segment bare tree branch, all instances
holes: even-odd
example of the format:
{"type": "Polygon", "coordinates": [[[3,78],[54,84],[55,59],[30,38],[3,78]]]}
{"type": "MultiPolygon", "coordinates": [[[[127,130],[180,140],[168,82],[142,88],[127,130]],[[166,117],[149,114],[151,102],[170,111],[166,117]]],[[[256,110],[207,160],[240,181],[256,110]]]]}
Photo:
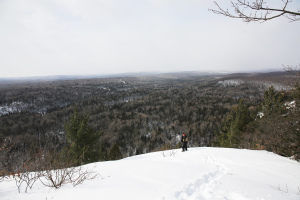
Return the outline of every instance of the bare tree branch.
{"type": "Polygon", "coordinates": [[[216,14],[220,14],[229,17],[234,18],[238,18],[242,19],[246,22],[250,22],[254,21],[263,22],[277,18],[283,16],[287,17],[291,22],[297,21],[300,20],[300,12],[299,8],[297,11],[286,10],[288,4],[292,2],[292,0],[282,0],[283,4],[284,5],[280,8],[271,8],[267,6],[266,7],[266,2],[263,1],[265,0],[254,0],[250,1],[242,0],[238,0],[234,1],[231,1],[231,7],[232,7],[234,11],[229,11],[228,9],[224,10],[215,0],[214,2],[217,8],[218,9],[209,9],[209,11],[211,11],[216,14]]]}
{"type": "Polygon", "coordinates": [[[292,74],[294,77],[296,83],[299,83],[300,79],[300,64],[294,67],[290,65],[283,65],[284,70],[292,74]]]}

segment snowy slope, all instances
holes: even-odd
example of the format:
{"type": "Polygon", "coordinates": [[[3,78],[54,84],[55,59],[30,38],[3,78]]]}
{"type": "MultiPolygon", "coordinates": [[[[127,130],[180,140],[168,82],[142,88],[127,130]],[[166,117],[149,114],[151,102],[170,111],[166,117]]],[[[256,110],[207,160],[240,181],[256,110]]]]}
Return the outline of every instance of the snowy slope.
{"type": "Polygon", "coordinates": [[[27,193],[22,192],[18,193],[17,189],[13,181],[0,183],[0,200],[65,200],[69,199],[76,200],[89,200],[93,199],[114,200],[186,200],[184,199],[193,200],[300,200],[300,163],[265,151],[257,151],[233,149],[213,148],[192,148],[187,152],[182,152],[178,150],[151,153],[132,157],[116,161],[102,162],[86,165],[85,167],[94,167],[100,173],[102,178],[98,178],[93,180],[88,180],[82,184],[74,187],[70,184],[65,185],[59,189],[50,189],[45,187],[38,183],[27,193]]]}

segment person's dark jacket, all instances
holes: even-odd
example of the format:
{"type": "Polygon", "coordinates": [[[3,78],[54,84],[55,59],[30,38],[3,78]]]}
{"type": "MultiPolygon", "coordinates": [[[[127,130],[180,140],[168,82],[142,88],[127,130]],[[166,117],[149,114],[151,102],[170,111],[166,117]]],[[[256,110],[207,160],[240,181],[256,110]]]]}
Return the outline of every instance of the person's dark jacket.
{"type": "Polygon", "coordinates": [[[187,145],[188,139],[186,135],[182,135],[181,139],[182,145],[183,143],[182,150],[183,151],[187,151],[187,145]]]}
{"type": "Polygon", "coordinates": [[[188,140],[187,136],[186,135],[181,137],[181,142],[187,142],[188,140]]]}

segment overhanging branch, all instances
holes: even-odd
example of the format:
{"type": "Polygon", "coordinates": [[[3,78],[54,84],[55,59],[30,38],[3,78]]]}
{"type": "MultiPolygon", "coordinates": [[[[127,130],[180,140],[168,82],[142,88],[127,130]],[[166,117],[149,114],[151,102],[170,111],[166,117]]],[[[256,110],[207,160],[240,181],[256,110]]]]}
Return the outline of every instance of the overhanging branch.
{"type": "Polygon", "coordinates": [[[224,10],[215,0],[214,2],[217,8],[218,9],[209,9],[209,11],[211,11],[216,14],[220,14],[229,17],[234,18],[238,18],[242,19],[246,22],[257,21],[262,22],[283,16],[286,16],[291,22],[300,20],[300,10],[294,11],[286,10],[287,6],[291,1],[292,0],[282,0],[284,4],[282,8],[270,8],[264,5],[267,3],[263,1],[265,0],[256,0],[251,2],[243,0],[236,0],[235,2],[231,0],[231,7],[233,8],[234,12],[234,13],[229,11],[228,9],[224,10]],[[272,14],[275,12],[277,14],[272,14]]]}

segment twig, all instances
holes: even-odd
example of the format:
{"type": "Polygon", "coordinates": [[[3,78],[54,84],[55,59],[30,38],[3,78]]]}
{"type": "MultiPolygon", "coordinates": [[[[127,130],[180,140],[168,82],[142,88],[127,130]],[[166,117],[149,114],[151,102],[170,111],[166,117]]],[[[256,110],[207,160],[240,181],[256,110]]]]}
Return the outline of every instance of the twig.
{"type": "Polygon", "coordinates": [[[258,0],[251,2],[244,0],[236,0],[235,2],[231,0],[231,6],[236,14],[232,14],[228,9],[224,10],[215,0],[214,3],[217,8],[217,10],[211,9],[208,10],[211,11],[216,14],[220,14],[228,17],[235,18],[240,18],[247,22],[255,21],[262,22],[283,16],[285,16],[292,22],[300,20],[300,14],[299,9],[295,13],[294,11],[286,10],[287,5],[292,1],[290,0],[283,0],[283,7],[281,8],[271,8],[267,6],[265,6],[266,3],[262,0],[258,0]],[[249,10],[253,12],[252,13],[248,13],[245,11],[249,10]],[[272,15],[273,12],[276,12],[276,14],[272,15]]]}

